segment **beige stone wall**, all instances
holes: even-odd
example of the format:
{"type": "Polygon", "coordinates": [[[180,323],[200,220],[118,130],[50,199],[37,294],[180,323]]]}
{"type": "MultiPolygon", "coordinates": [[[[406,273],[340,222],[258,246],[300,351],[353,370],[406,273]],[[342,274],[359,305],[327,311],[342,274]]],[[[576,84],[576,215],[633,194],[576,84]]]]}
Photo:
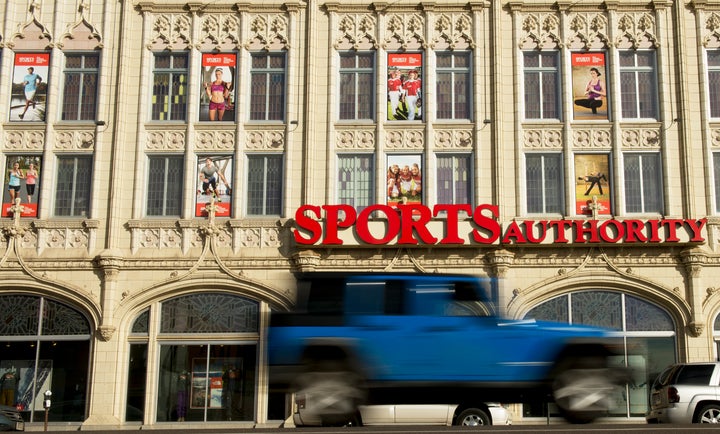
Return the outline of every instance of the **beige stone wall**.
{"type": "MultiPolygon", "coordinates": [[[[0,10],[0,100],[9,101],[14,51],[45,51],[51,53],[50,109],[45,123],[8,122],[8,108],[0,105],[0,166],[13,154],[40,154],[44,161],[39,219],[0,220],[4,236],[0,241],[0,288],[53,296],[87,313],[97,331],[93,347],[89,427],[121,424],[124,409],[129,327],[136,315],[166,298],[197,291],[226,291],[261,301],[262,310],[289,308],[294,301],[293,270],[384,270],[470,273],[502,277],[499,308],[510,317],[520,317],[542,301],[571,290],[602,288],[633,294],[665,308],[677,324],[678,359],[694,361],[716,358],[711,326],[720,308],[720,292],[713,278],[720,264],[718,245],[720,222],[714,210],[712,152],[720,150],[720,123],[708,117],[704,48],[720,47],[720,3],[655,1],[558,3],[553,1],[420,2],[238,2],[110,1],[91,0],[78,2],[11,2],[0,10]],[[293,241],[292,220],[299,205],[336,203],[337,153],[373,153],[377,167],[384,167],[387,154],[399,153],[424,154],[426,173],[432,173],[438,152],[471,152],[474,158],[475,204],[499,204],[501,223],[525,219],[523,154],[539,150],[565,152],[569,174],[572,152],[661,151],[664,159],[665,215],[640,217],[709,218],[705,242],[699,245],[599,246],[470,246],[442,248],[388,246],[336,248],[298,248],[293,241]],[[652,122],[622,122],[617,103],[608,123],[572,121],[570,97],[565,96],[562,121],[530,122],[523,120],[521,49],[561,49],[565,71],[570,50],[602,50],[608,53],[614,96],[618,102],[617,48],[654,46],[659,55],[660,119],[652,122]],[[376,82],[376,118],[383,120],[388,51],[423,51],[432,63],[434,50],[472,49],[474,88],[473,120],[411,123],[337,121],[338,50],[376,50],[376,82]],[[249,77],[249,52],[257,50],[287,50],[287,108],[284,122],[247,122],[248,87],[237,90],[238,122],[215,125],[197,121],[200,55],[204,52],[238,52],[240,85],[249,77]],[[185,188],[182,218],[146,218],[144,211],[146,155],[185,154],[188,179],[194,179],[195,156],[208,152],[235,155],[233,218],[193,218],[194,188],[191,180],[185,188]],[[63,52],[97,50],[102,56],[97,122],[60,122],[57,105],[62,99],[63,52]],[[150,122],[152,51],[190,52],[188,122],[150,122]],[[283,215],[255,219],[245,215],[242,186],[246,184],[245,155],[282,152],[285,156],[283,215]],[[93,155],[92,208],[86,219],[53,218],[52,208],[57,155],[93,155]]],[[[265,422],[264,370],[260,369],[257,422],[265,422]]],[[[625,218],[622,187],[614,189],[619,219],[625,218]]],[[[379,169],[376,195],[383,201],[383,171],[379,169]]],[[[427,88],[427,111],[432,114],[434,88],[427,88]]],[[[617,166],[611,183],[622,186],[622,170],[617,166]]],[[[429,184],[425,201],[434,206],[434,187],[429,184]]],[[[436,71],[426,66],[426,82],[433,82],[436,71]]],[[[567,192],[568,215],[572,215],[572,194],[567,192]]]]}

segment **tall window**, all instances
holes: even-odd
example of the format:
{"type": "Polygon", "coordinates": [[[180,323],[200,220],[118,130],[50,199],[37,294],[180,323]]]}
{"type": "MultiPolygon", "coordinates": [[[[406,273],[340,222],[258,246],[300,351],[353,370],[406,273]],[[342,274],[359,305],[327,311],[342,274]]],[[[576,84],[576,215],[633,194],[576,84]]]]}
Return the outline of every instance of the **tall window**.
{"type": "Polygon", "coordinates": [[[556,153],[554,154],[526,154],[526,179],[527,213],[557,213],[562,214],[564,209],[562,154],[556,153]]]}
{"type": "Polygon", "coordinates": [[[247,215],[281,215],[282,196],[283,155],[253,155],[248,157],[248,177],[247,210],[247,215]]]}
{"type": "Polygon", "coordinates": [[[622,117],[626,119],[649,118],[657,118],[658,104],[655,51],[649,50],[639,51],[627,50],[619,52],[620,60],[620,80],[622,117]]]}
{"type": "Polygon", "coordinates": [[[350,205],[359,210],[368,206],[373,202],[373,196],[374,186],[373,179],[375,175],[373,167],[374,154],[364,154],[362,155],[342,155],[338,157],[338,199],[341,204],[350,205]]]}
{"type": "Polygon", "coordinates": [[[649,212],[656,213],[663,213],[663,191],[661,163],[660,153],[628,153],[624,155],[624,171],[625,185],[626,211],[633,213],[649,212]]]}
{"type": "Polygon", "coordinates": [[[559,55],[555,50],[545,52],[523,52],[525,114],[525,119],[560,119],[560,108],[559,83],[560,79],[559,66],[559,55]]]}
{"type": "Polygon", "coordinates": [[[470,52],[437,52],[436,57],[437,79],[437,87],[436,98],[438,119],[471,119],[471,92],[472,88],[471,73],[471,59],[470,52]]]}
{"type": "Polygon", "coordinates": [[[437,202],[441,204],[472,204],[472,190],[471,186],[472,174],[471,154],[463,154],[461,155],[442,155],[437,157],[437,202]]]}
{"type": "Polygon", "coordinates": [[[720,50],[709,50],[707,54],[708,80],[710,109],[710,116],[713,118],[720,118],[720,50]]]}
{"type": "Polygon", "coordinates": [[[61,116],[62,120],[94,120],[96,117],[96,109],[99,63],[99,55],[95,53],[91,54],[67,54],[65,60],[64,82],[62,112],[61,116]]]}
{"type": "Polygon", "coordinates": [[[715,198],[715,211],[720,213],[720,153],[713,153],[713,172],[714,176],[715,198]]]}
{"type": "Polygon", "coordinates": [[[285,86],[286,58],[285,53],[253,53],[252,58],[251,73],[250,120],[284,120],[285,96],[286,90],[285,86]]]}
{"type": "Polygon", "coordinates": [[[181,212],[184,168],[184,160],[182,156],[164,156],[162,157],[154,156],[149,158],[149,167],[147,191],[147,216],[180,216],[181,212]]]}
{"type": "Polygon", "coordinates": [[[187,114],[188,56],[183,53],[178,54],[156,53],[154,57],[153,86],[151,108],[152,106],[152,120],[161,120],[186,121],[187,114]]]}
{"type": "Polygon", "coordinates": [[[374,65],[375,53],[340,53],[340,84],[339,119],[344,120],[356,120],[361,119],[372,120],[374,116],[374,83],[374,65]]]}
{"type": "Polygon", "coordinates": [[[81,156],[67,157],[58,157],[58,171],[55,198],[55,203],[54,212],[55,216],[66,216],[87,217],[89,213],[92,168],[92,157],[88,156],[81,156]]]}

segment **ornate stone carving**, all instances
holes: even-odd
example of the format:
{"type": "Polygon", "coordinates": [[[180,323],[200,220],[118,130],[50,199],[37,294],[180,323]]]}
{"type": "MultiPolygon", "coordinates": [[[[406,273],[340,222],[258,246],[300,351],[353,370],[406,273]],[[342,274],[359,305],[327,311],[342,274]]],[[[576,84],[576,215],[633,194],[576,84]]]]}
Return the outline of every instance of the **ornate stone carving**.
{"type": "Polygon", "coordinates": [[[523,132],[523,144],[525,148],[532,149],[536,149],[540,148],[547,149],[561,149],[563,146],[562,135],[560,130],[554,129],[528,129],[523,132]]]}
{"type": "Polygon", "coordinates": [[[263,247],[268,247],[273,248],[281,246],[280,234],[278,228],[262,228],[262,241],[263,247]]]}
{"type": "Polygon", "coordinates": [[[147,46],[148,49],[171,48],[182,49],[191,47],[191,21],[189,16],[185,14],[173,14],[159,14],[156,16],[152,26],[150,42],[147,46]]]}
{"type": "Polygon", "coordinates": [[[609,44],[608,29],[608,21],[604,14],[600,13],[575,13],[570,15],[569,24],[569,33],[567,45],[574,48],[581,48],[586,50],[607,48],[609,44]]]}
{"type": "Polygon", "coordinates": [[[246,135],[246,144],[245,148],[249,150],[265,150],[280,151],[284,150],[285,140],[284,132],[280,130],[263,130],[259,131],[248,131],[246,135]]]}
{"type": "Polygon", "coordinates": [[[622,148],[654,148],[659,149],[660,145],[661,135],[659,129],[641,128],[630,128],[626,129],[623,129],[621,133],[622,141],[622,148]]]}
{"type": "Polygon", "coordinates": [[[287,30],[288,26],[286,17],[278,14],[269,14],[265,15],[257,15],[251,18],[250,29],[250,37],[244,47],[249,50],[271,50],[286,49],[290,48],[287,30]]]}
{"type": "Polygon", "coordinates": [[[95,135],[94,131],[86,131],[77,130],[73,131],[58,131],[56,134],[56,139],[54,145],[54,149],[64,151],[77,150],[90,151],[94,149],[95,141],[95,135]]]}
{"type": "Polygon", "coordinates": [[[473,131],[470,129],[450,129],[446,130],[435,130],[435,147],[438,149],[472,149],[473,145],[473,131]]]}
{"type": "Polygon", "coordinates": [[[372,130],[353,129],[351,130],[342,130],[337,132],[336,137],[336,147],[343,150],[360,149],[365,150],[374,149],[375,145],[375,132],[372,130]]]}
{"type": "Polygon", "coordinates": [[[24,130],[22,131],[5,131],[4,149],[8,151],[35,151],[39,152],[43,151],[45,135],[43,131],[24,130]]]}
{"type": "Polygon", "coordinates": [[[98,334],[102,341],[107,342],[112,338],[116,330],[116,326],[105,325],[101,325],[103,326],[99,326],[97,330],[98,334]]]}
{"type": "Polygon", "coordinates": [[[235,145],[235,133],[231,131],[219,131],[198,131],[196,134],[197,138],[195,142],[195,148],[199,151],[229,151],[234,149],[235,145]]]}
{"type": "Polygon", "coordinates": [[[98,49],[103,48],[102,37],[100,32],[91,22],[89,16],[90,4],[85,0],[81,0],[76,12],[76,21],[68,25],[63,35],[59,38],[58,47],[62,49],[98,49]]]}
{"type": "Polygon", "coordinates": [[[716,128],[712,128],[710,131],[710,143],[712,147],[720,147],[720,129],[716,128]]]}
{"type": "Polygon", "coordinates": [[[260,247],[261,233],[259,228],[243,228],[238,230],[238,234],[241,247],[260,247]]]}
{"type": "Polygon", "coordinates": [[[423,35],[425,34],[424,27],[425,25],[423,16],[419,14],[395,14],[388,17],[386,24],[383,46],[388,49],[399,49],[404,50],[418,48],[427,48],[427,44],[423,35]]]}
{"type": "Polygon", "coordinates": [[[212,14],[203,16],[201,27],[202,34],[201,41],[198,45],[206,49],[209,44],[216,49],[220,50],[229,45],[236,47],[240,45],[239,32],[240,23],[238,16],[227,14],[218,15],[212,14]]]}
{"type": "Polygon", "coordinates": [[[702,38],[702,43],[705,48],[716,48],[720,43],[720,15],[716,12],[711,12],[707,17],[705,23],[705,28],[706,32],[702,38]]]}
{"type": "Polygon", "coordinates": [[[319,253],[311,250],[303,250],[294,254],[292,258],[295,264],[299,271],[304,272],[313,271],[319,266],[321,257],[319,253]]]}
{"type": "Polygon", "coordinates": [[[573,138],[573,148],[578,149],[587,149],[591,148],[596,149],[611,149],[611,136],[609,128],[605,129],[597,129],[587,129],[573,130],[572,134],[573,138]]]}
{"type": "Polygon", "coordinates": [[[386,148],[398,150],[402,149],[415,150],[422,150],[424,146],[424,131],[419,129],[415,130],[405,129],[400,129],[398,130],[389,130],[386,134],[386,148]]]}
{"type": "Polygon", "coordinates": [[[376,19],[373,15],[367,14],[345,14],[338,21],[338,34],[335,40],[334,45],[335,49],[340,50],[355,49],[353,50],[370,49],[376,49],[378,45],[375,35],[376,33],[376,19]]]}
{"type": "Polygon", "coordinates": [[[525,16],[522,20],[520,39],[518,42],[518,46],[525,49],[531,48],[538,49],[562,48],[563,44],[559,37],[559,16],[555,13],[532,13],[525,16]]]}
{"type": "Polygon", "coordinates": [[[618,20],[617,35],[615,43],[619,48],[629,44],[631,48],[637,49],[643,47],[659,47],[659,43],[656,38],[655,18],[649,13],[645,12],[639,13],[625,13],[618,20]]]}
{"type": "Polygon", "coordinates": [[[179,151],[184,150],[186,145],[185,132],[183,131],[151,131],[147,133],[146,150],[153,151],[179,151]]]}
{"type": "Polygon", "coordinates": [[[687,330],[689,334],[693,337],[697,337],[701,336],[703,332],[705,327],[705,323],[693,322],[695,321],[691,322],[687,325],[687,330]]]}
{"type": "Polygon", "coordinates": [[[452,50],[457,49],[474,48],[475,44],[472,37],[472,20],[469,14],[442,14],[437,18],[435,22],[431,47],[435,49],[442,47],[447,48],[452,50]]]}

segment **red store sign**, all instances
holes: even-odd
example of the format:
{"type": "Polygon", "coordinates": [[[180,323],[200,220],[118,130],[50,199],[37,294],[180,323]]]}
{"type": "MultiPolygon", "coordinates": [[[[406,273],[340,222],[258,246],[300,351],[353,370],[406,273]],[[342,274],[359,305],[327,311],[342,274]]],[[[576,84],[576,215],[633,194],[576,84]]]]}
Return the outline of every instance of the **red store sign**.
{"type": "Polygon", "coordinates": [[[468,204],[438,204],[431,208],[420,204],[399,205],[395,207],[382,204],[376,204],[358,211],[350,205],[304,205],[297,209],[295,216],[294,238],[298,244],[327,246],[336,245],[437,245],[454,246],[461,245],[528,244],[592,244],[599,243],[622,244],[703,243],[707,219],[622,219],[597,220],[593,219],[514,220],[504,224],[498,221],[500,207],[486,203],[473,208],[468,204]]]}

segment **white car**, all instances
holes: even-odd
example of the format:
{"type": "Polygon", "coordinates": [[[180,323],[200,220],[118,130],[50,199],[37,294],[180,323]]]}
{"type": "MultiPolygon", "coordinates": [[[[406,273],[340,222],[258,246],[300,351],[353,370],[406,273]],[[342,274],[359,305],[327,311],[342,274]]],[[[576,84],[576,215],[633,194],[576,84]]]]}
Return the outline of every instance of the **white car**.
{"type": "MultiPolygon", "coordinates": [[[[447,425],[475,426],[488,425],[512,425],[512,415],[503,405],[496,403],[476,403],[472,405],[438,404],[372,405],[359,407],[360,414],[357,425],[447,425]]],[[[296,398],[296,408],[293,419],[296,426],[317,426],[322,424],[319,418],[314,416],[311,411],[305,411],[304,400],[296,398]]]]}

